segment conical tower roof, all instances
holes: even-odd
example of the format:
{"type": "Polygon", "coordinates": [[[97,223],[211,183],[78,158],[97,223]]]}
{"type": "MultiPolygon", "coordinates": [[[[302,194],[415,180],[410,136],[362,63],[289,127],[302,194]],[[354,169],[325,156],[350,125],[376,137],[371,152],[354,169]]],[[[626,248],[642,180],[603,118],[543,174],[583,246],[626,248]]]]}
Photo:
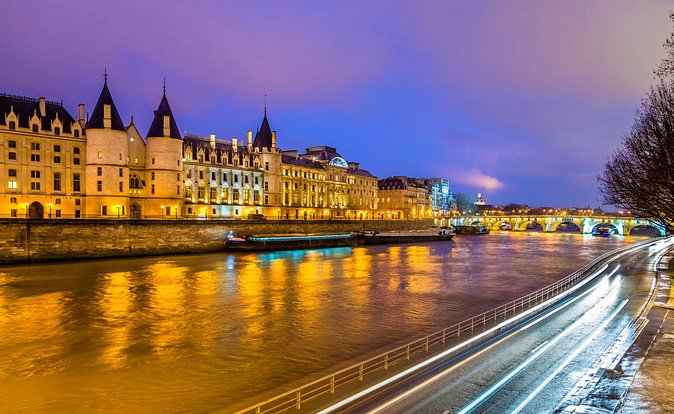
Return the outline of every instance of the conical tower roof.
{"type": "Polygon", "coordinates": [[[107,73],[106,75],[103,88],[96,104],[86,125],[86,129],[104,129],[104,105],[110,105],[111,129],[116,130],[123,131],[125,130],[123,122],[115,105],[107,85],[107,73]]]}
{"type": "Polygon", "coordinates": [[[253,143],[253,147],[262,148],[272,148],[272,133],[266,114],[266,108],[265,110],[264,117],[260,128],[257,132],[253,143]]]}
{"type": "Polygon", "coordinates": [[[158,108],[155,112],[153,120],[147,134],[147,137],[164,137],[164,116],[169,116],[169,137],[177,139],[182,139],[181,135],[166,96],[165,90],[163,96],[158,108]]]}

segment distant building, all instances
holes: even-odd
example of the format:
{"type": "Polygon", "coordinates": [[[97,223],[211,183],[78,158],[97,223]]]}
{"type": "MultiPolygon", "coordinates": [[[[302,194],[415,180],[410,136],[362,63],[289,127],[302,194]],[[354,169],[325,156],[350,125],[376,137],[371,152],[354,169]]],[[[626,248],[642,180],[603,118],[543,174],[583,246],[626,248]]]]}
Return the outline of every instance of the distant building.
{"type": "Polygon", "coordinates": [[[477,206],[483,206],[487,204],[483,198],[481,193],[478,193],[476,198],[473,204],[477,206]]]}
{"type": "Polygon", "coordinates": [[[423,187],[427,189],[431,195],[431,209],[435,212],[444,215],[451,210],[454,203],[453,196],[449,186],[449,182],[447,179],[437,178],[413,178],[411,179],[415,184],[415,185],[423,187]]]}
{"type": "Polygon", "coordinates": [[[379,181],[379,198],[377,218],[384,219],[412,219],[433,217],[432,200],[431,192],[421,183],[418,180],[402,176],[394,176],[379,181]]]}

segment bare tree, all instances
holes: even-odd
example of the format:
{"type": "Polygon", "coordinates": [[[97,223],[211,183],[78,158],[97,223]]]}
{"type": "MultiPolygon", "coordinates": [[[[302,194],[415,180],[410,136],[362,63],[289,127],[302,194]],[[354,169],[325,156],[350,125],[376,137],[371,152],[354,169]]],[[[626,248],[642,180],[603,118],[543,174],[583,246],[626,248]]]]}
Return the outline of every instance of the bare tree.
{"type": "Polygon", "coordinates": [[[635,114],[635,123],[623,139],[623,148],[614,152],[605,165],[603,173],[598,177],[599,187],[604,203],[625,208],[638,216],[655,220],[667,228],[668,232],[674,232],[674,82],[661,79],[660,83],[652,88],[635,114]]]}
{"type": "MultiPolygon", "coordinates": [[[[654,74],[661,79],[674,76],[674,32],[671,33],[669,38],[664,41],[663,47],[666,49],[667,55],[663,60],[659,66],[654,70],[654,74]]],[[[670,13],[670,18],[674,23],[674,12],[670,13]]]]}

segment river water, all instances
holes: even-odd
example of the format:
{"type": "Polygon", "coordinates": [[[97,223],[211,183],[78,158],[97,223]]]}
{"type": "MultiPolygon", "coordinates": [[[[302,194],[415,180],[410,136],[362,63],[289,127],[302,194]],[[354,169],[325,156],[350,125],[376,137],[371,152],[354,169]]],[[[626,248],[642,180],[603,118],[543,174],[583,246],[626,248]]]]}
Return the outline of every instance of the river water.
{"type": "Polygon", "coordinates": [[[207,412],[217,410],[231,411],[296,386],[369,355],[422,336],[544,286],[568,274],[604,252],[639,239],[631,237],[597,238],[568,234],[498,232],[487,236],[459,236],[453,241],[416,245],[380,246],[269,253],[243,253],[171,256],[18,266],[0,268],[0,412],[207,412]]]}

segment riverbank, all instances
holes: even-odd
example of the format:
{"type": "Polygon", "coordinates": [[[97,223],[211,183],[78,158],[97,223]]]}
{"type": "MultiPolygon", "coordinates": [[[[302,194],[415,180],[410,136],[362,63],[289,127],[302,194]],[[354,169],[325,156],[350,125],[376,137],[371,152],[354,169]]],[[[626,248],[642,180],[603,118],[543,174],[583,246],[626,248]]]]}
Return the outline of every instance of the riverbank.
{"type": "Polygon", "coordinates": [[[249,234],[330,233],[372,230],[382,232],[398,230],[413,230],[426,229],[433,224],[432,219],[414,220],[377,220],[301,221],[297,220],[281,221],[250,221],[246,220],[228,221],[173,220],[157,221],[63,220],[0,219],[0,264],[7,264],[121,257],[215,252],[225,250],[225,237],[231,231],[249,234]]]}

